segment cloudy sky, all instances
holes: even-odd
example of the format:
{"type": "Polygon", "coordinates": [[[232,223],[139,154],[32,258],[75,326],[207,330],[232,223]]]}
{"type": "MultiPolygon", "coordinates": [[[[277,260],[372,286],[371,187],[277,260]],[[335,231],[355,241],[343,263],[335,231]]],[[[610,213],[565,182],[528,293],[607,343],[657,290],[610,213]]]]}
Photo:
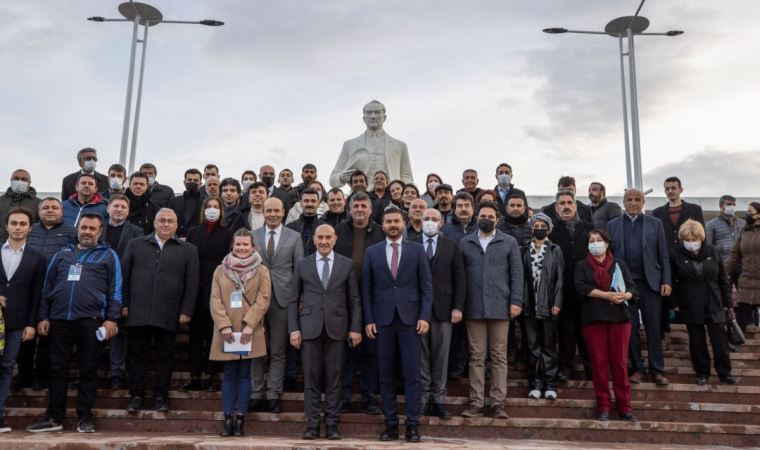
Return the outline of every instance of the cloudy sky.
{"type": "MultiPolygon", "coordinates": [[[[601,30],[610,19],[634,13],[639,0],[472,0],[387,0],[380,2],[353,0],[290,1],[234,0],[150,0],[169,19],[215,18],[227,22],[220,28],[164,24],[150,29],[137,160],[158,165],[159,181],[179,188],[184,169],[217,162],[226,177],[266,163],[298,170],[304,162],[315,162],[324,180],[330,173],[343,141],[362,133],[361,107],[370,99],[380,99],[388,108],[387,132],[408,143],[416,180],[421,185],[427,172],[435,171],[457,187],[464,167],[477,168],[483,185],[492,186],[495,165],[504,160],[515,167],[514,183],[531,194],[552,194],[558,175],[573,174],[583,191],[592,179],[604,182],[612,194],[625,188],[624,154],[617,40],[606,36],[546,35],[539,30],[551,26],[601,30]]],[[[658,188],[664,176],[681,175],[688,195],[716,196],[725,192],[756,197],[760,147],[756,108],[760,101],[760,84],[757,80],[760,2],[743,0],[648,0],[641,13],[651,20],[650,32],[682,28],[687,34],[676,38],[640,37],[636,43],[643,164],[646,187],[658,188]]],[[[101,172],[118,159],[126,87],[131,25],[123,23],[91,23],[87,16],[117,17],[117,1],[101,0],[0,2],[0,72],[0,144],[3,180],[16,167],[29,168],[38,191],[58,190],[62,176],[76,169],[75,152],[86,145],[99,149],[101,172]]]]}

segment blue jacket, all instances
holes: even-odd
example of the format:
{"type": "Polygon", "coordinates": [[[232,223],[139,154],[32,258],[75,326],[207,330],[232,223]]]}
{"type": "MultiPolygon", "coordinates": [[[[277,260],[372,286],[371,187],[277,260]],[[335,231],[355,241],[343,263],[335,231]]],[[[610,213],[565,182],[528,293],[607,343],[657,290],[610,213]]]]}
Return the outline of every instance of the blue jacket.
{"type": "Polygon", "coordinates": [[[84,251],[77,257],[75,253],[75,244],[71,244],[54,255],[48,267],[38,314],[40,320],[73,320],[96,317],[101,319],[116,320],[121,318],[122,300],[122,273],[118,255],[106,244],[101,243],[93,248],[84,251]],[[79,281],[69,281],[70,268],[81,263],[81,273],[79,281]]]}
{"type": "Polygon", "coordinates": [[[76,228],[80,216],[85,213],[90,213],[90,212],[98,214],[103,218],[104,225],[108,223],[107,202],[100,194],[96,193],[90,201],[84,204],[80,203],[78,198],[78,194],[74,194],[62,203],[63,213],[63,223],[76,228]]]}
{"type": "Polygon", "coordinates": [[[75,228],[61,223],[48,230],[42,223],[35,223],[32,227],[27,239],[27,245],[41,253],[45,258],[46,267],[56,253],[77,239],[77,232],[75,228]]]}
{"type": "MultiPolygon", "coordinates": [[[[657,218],[642,213],[643,225],[643,265],[647,283],[651,290],[659,292],[661,285],[672,285],[671,270],[667,240],[661,220],[657,218]]],[[[626,261],[626,251],[624,243],[624,220],[630,220],[628,215],[624,214],[609,221],[607,225],[607,230],[612,240],[614,256],[626,261]]]]}

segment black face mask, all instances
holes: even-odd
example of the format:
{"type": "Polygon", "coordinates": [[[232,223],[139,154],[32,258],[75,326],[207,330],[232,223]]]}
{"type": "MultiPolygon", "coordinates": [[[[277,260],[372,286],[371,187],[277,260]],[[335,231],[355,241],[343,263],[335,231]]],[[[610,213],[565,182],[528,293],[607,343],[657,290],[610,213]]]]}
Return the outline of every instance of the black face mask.
{"type": "Polygon", "coordinates": [[[479,219],[478,221],[478,225],[479,229],[485,233],[490,233],[494,230],[495,224],[495,222],[489,219],[479,219]]]}
{"type": "Polygon", "coordinates": [[[542,240],[546,238],[548,233],[548,229],[533,229],[532,231],[532,235],[535,239],[539,240],[542,240]]]}
{"type": "Polygon", "coordinates": [[[187,182],[184,184],[185,188],[188,193],[193,194],[197,193],[199,191],[199,187],[197,183],[191,182],[187,182]]]}
{"type": "Polygon", "coordinates": [[[748,225],[753,225],[755,222],[754,215],[748,212],[745,215],[745,220],[748,225]]]}
{"type": "Polygon", "coordinates": [[[274,177],[272,176],[263,176],[262,175],[261,180],[267,187],[267,188],[271,187],[274,183],[274,177]]]}

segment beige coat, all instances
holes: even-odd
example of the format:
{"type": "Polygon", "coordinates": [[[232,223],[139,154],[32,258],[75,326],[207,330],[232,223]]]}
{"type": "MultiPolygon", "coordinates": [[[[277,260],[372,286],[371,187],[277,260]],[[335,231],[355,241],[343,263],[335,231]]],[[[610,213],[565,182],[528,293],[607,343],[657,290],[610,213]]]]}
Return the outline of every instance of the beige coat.
{"type": "Polygon", "coordinates": [[[242,358],[247,359],[266,356],[266,344],[264,320],[265,315],[269,308],[271,295],[271,283],[268,269],[261,263],[257,269],[255,275],[244,284],[243,308],[231,309],[230,304],[231,293],[236,289],[235,282],[226,276],[221,265],[214,271],[210,301],[210,311],[214,324],[214,330],[209,359],[215,361],[230,361],[242,358]],[[252,352],[245,356],[223,352],[223,341],[220,330],[231,326],[234,332],[241,332],[246,325],[251,325],[254,329],[253,335],[252,352]]]}
{"type": "Polygon", "coordinates": [[[742,269],[738,279],[738,293],[737,302],[760,306],[760,225],[756,225],[750,229],[742,231],[733,248],[726,262],[726,269],[728,274],[733,274],[736,269],[742,269]]]}

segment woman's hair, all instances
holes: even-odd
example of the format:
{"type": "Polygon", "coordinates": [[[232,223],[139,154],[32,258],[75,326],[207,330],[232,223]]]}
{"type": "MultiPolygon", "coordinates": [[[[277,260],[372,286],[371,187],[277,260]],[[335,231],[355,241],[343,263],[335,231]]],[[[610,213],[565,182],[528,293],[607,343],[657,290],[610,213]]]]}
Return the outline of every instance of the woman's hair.
{"type": "Polygon", "coordinates": [[[248,237],[250,240],[252,245],[255,252],[259,252],[259,250],[255,243],[253,235],[251,231],[246,228],[241,228],[234,233],[231,240],[230,245],[230,251],[232,251],[234,244],[235,238],[240,237],[248,237]]]}
{"type": "Polygon", "coordinates": [[[496,202],[497,200],[497,194],[492,190],[486,190],[484,189],[477,195],[475,199],[475,203],[476,207],[480,204],[483,197],[483,196],[487,195],[491,195],[492,199],[491,201],[496,202]]]}
{"type": "Polygon", "coordinates": [[[321,189],[321,192],[319,196],[319,203],[325,202],[327,198],[327,194],[329,194],[325,190],[324,186],[320,181],[314,180],[306,187],[309,188],[315,184],[319,185],[321,189]]]}
{"type": "Polygon", "coordinates": [[[591,231],[588,233],[587,244],[589,243],[592,235],[596,235],[602,238],[602,240],[606,243],[607,243],[608,248],[612,246],[612,240],[610,236],[605,230],[599,229],[595,229],[591,231]]]}
{"type": "Polygon", "coordinates": [[[430,192],[429,191],[427,187],[428,183],[430,183],[431,178],[435,178],[437,179],[439,184],[442,184],[442,179],[438,174],[434,173],[429,173],[426,178],[425,187],[426,192],[430,192]]]}
{"type": "Polygon", "coordinates": [[[205,223],[206,221],[204,212],[207,207],[208,203],[212,201],[217,201],[220,210],[220,214],[219,218],[217,222],[220,226],[226,226],[225,221],[224,208],[224,204],[221,198],[217,196],[209,196],[204,199],[201,206],[200,211],[200,223],[205,223]]]}
{"type": "Polygon", "coordinates": [[[678,232],[678,237],[681,241],[692,240],[704,241],[706,236],[704,228],[701,223],[691,219],[689,219],[680,226],[678,232]]]}

